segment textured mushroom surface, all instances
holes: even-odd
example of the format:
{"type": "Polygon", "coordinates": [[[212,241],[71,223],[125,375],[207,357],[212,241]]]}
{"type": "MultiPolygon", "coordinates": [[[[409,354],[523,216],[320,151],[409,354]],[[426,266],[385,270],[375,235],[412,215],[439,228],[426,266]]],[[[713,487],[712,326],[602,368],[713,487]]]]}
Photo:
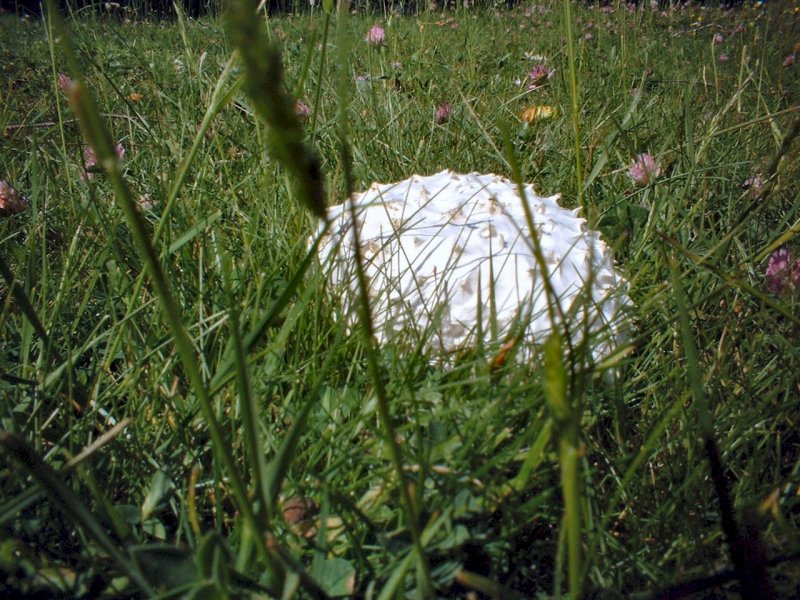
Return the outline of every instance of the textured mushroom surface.
{"type": "MultiPolygon", "coordinates": [[[[390,342],[423,343],[437,355],[449,354],[476,344],[480,335],[485,343],[500,343],[517,338],[518,358],[525,360],[535,356],[535,348],[552,330],[542,273],[533,253],[533,241],[517,186],[509,180],[492,174],[461,174],[445,171],[429,176],[415,176],[395,184],[375,184],[353,199],[377,340],[383,345],[390,342]]],[[[622,277],[615,270],[609,250],[597,232],[585,228],[585,220],[558,205],[558,196],[540,197],[526,184],[525,193],[545,261],[547,274],[558,305],[556,323],[566,320],[571,342],[576,345],[589,330],[593,356],[600,359],[617,345],[624,332],[624,306],[630,304],[622,277]]],[[[350,325],[357,321],[358,284],[356,275],[350,202],[328,208],[332,228],[319,247],[320,259],[350,325]]]]}

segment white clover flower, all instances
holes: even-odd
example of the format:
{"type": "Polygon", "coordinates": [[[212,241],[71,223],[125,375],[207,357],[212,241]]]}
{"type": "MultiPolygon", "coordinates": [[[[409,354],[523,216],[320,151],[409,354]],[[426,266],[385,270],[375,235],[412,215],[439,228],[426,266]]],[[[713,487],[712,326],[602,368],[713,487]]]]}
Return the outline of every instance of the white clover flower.
{"type": "MultiPolygon", "coordinates": [[[[507,179],[491,174],[460,174],[444,171],[431,176],[415,176],[394,184],[373,184],[367,191],[354,197],[362,256],[367,276],[377,342],[422,343],[435,355],[448,355],[475,345],[479,334],[486,344],[500,344],[512,337],[518,340],[516,357],[528,361],[537,355],[536,347],[553,331],[541,270],[534,256],[533,243],[517,186],[507,179]]],[[[573,345],[579,343],[589,331],[593,357],[598,360],[608,355],[625,337],[624,308],[630,304],[624,279],[615,271],[609,249],[597,232],[586,229],[584,219],[558,205],[559,196],[539,197],[530,184],[523,188],[533,217],[552,290],[559,306],[555,326],[566,324],[573,345]]],[[[350,325],[357,323],[356,305],[358,294],[350,203],[329,207],[330,233],[320,243],[318,256],[335,291],[341,295],[345,318],[350,325]]]]}

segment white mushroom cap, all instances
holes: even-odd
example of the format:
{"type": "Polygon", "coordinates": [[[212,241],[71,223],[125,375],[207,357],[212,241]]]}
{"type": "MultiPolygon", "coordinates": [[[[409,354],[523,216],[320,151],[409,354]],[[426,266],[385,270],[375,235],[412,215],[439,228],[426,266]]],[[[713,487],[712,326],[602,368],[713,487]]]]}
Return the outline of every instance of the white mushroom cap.
{"type": "MultiPolygon", "coordinates": [[[[381,344],[422,339],[435,354],[450,354],[475,344],[479,334],[485,343],[503,342],[509,334],[524,331],[517,355],[522,361],[535,357],[535,348],[553,329],[541,276],[518,187],[507,179],[491,174],[459,174],[446,170],[428,177],[416,176],[394,184],[374,184],[354,200],[377,340],[381,344]]],[[[630,303],[622,277],[615,271],[609,250],[597,232],[585,229],[585,220],[558,205],[559,196],[539,197],[528,184],[524,187],[554,294],[565,318],[573,345],[579,343],[588,327],[595,359],[604,357],[618,344],[623,333],[621,309],[630,303]]],[[[320,243],[319,256],[331,283],[342,295],[342,303],[349,325],[358,321],[355,307],[358,295],[350,204],[330,206],[328,214],[332,224],[330,235],[320,243]]]]}

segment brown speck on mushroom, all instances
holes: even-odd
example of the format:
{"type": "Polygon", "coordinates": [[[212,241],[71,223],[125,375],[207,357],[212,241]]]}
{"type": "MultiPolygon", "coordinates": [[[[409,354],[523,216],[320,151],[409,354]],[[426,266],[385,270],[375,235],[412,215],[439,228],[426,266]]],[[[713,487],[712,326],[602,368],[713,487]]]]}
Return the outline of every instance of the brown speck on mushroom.
{"type": "Polygon", "coordinates": [[[480,234],[482,238],[496,237],[497,233],[497,229],[491,224],[481,229],[480,234]]]}
{"type": "Polygon", "coordinates": [[[374,240],[366,240],[361,243],[362,248],[369,254],[374,254],[378,252],[381,246],[374,240]]]}
{"type": "Polygon", "coordinates": [[[498,214],[502,214],[503,210],[502,204],[499,203],[496,197],[493,195],[489,197],[488,205],[489,203],[489,210],[488,208],[489,213],[493,215],[498,214]]]}
{"type": "Polygon", "coordinates": [[[463,208],[459,206],[447,212],[451,219],[456,220],[460,220],[464,218],[463,208]]]}

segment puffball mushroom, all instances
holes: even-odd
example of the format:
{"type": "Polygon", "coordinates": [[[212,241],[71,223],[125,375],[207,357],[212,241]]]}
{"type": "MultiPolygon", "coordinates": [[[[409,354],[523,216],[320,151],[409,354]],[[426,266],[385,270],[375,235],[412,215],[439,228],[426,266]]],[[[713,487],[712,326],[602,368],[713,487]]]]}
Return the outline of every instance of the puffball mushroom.
{"type": "MultiPolygon", "coordinates": [[[[416,175],[399,183],[375,184],[353,199],[377,342],[422,342],[435,356],[447,356],[477,344],[479,335],[486,344],[515,340],[518,360],[529,360],[536,356],[536,346],[565,321],[573,346],[589,332],[593,357],[598,360],[608,355],[624,336],[624,307],[630,304],[623,279],[615,270],[609,249],[596,231],[588,230],[576,211],[559,207],[559,196],[539,197],[529,183],[523,188],[533,218],[552,291],[557,300],[556,323],[551,322],[545,286],[517,184],[494,174],[460,174],[447,170],[428,177],[416,175]]],[[[331,228],[319,244],[319,259],[334,289],[341,293],[343,310],[349,326],[357,322],[358,293],[350,202],[328,208],[331,228]]]]}

